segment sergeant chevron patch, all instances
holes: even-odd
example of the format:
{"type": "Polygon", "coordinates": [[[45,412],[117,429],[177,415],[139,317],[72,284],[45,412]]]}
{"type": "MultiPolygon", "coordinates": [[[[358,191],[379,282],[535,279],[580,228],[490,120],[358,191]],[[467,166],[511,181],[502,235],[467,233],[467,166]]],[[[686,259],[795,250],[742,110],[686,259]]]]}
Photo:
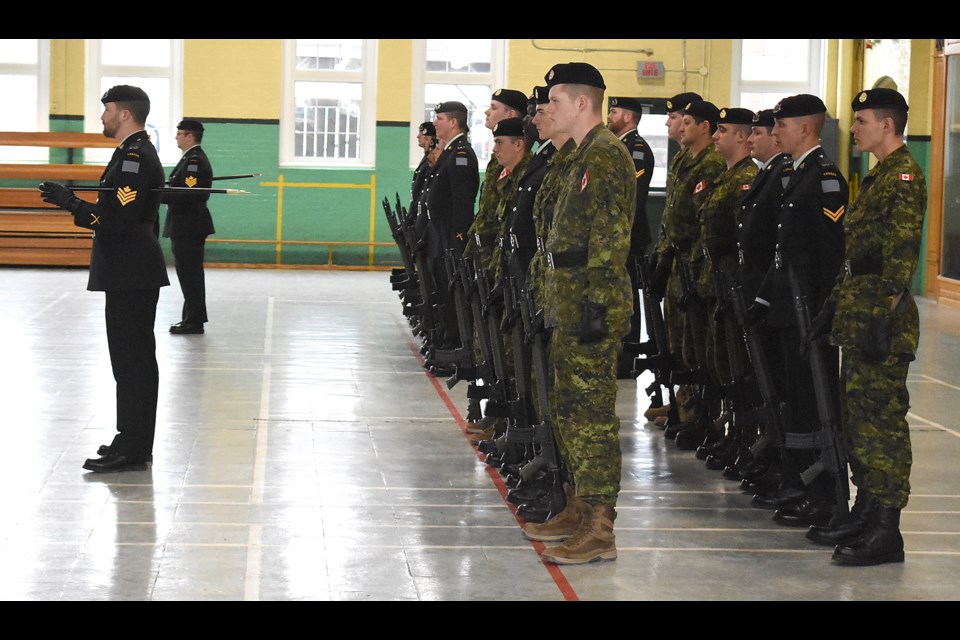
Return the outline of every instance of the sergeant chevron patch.
{"type": "Polygon", "coordinates": [[[123,207],[124,206],[136,199],[137,192],[129,187],[129,185],[117,190],[117,197],[123,207]]]}
{"type": "Polygon", "coordinates": [[[187,176],[185,179],[185,183],[187,187],[193,187],[197,184],[198,180],[195,176],[187,176]]]}

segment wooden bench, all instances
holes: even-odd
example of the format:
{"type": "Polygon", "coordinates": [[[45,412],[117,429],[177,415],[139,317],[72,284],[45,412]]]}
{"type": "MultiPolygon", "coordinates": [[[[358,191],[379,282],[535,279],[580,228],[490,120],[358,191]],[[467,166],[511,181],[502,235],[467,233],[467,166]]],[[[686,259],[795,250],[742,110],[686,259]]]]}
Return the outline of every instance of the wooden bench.
{"type": "MultiPolygon", "coordinates": [[[[88,266],[92,236],[91,231],[74,226],[72,216],[48,203],[43,202],[37,189],[32,187],[0,187],[0,265],[39,266],[88,266]]],[[[48,180],[66,183],[77,181],[96,185],[102,173],[104,166],[79,164],[74,162],[76,150],[91,148],[115,148],[116,142],[100,134],[75,132],[0,132],[0,146],[27,146],[66,149],[68,163],[30,163],[0,164],[0,179],[37,182],[48,180]]],[[[90,202],[96,202],[97,193],[80,192],[78,196],[90,202]]]]}

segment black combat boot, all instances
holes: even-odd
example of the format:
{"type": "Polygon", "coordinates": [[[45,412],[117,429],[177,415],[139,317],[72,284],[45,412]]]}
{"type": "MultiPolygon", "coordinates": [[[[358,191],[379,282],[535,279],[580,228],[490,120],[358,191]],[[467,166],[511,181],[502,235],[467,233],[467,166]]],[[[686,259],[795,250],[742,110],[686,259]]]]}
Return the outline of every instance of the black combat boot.
{"type": "Polygon", "coordinates": [[[849,544],[858,538],[866,528],[878,505],[866,490],[858,490],[854,504],[849,513],[839,518],[834,517],[826,526],[812,525],[806,534],[807,539],[816,544],[826,546],[832,546],[849,544]]]}
{"type": "Polygon", "coordinates": [[[840,565],[855,566],[871,566],[885,563],[904,562],[904,544],[899,528],[901,509],[878,504],[870,523],[859,538],[846,545],[838,545],[832,557],[833,562],[840,565]]]}

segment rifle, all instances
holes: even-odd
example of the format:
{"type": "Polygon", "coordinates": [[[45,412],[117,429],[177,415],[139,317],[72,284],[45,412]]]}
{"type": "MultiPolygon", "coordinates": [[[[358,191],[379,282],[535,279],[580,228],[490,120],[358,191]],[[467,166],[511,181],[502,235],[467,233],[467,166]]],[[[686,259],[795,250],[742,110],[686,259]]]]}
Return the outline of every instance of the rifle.
{"type": "MultiPolygon", "coordinates": [[[[634,359],[634,369],[639,372],[648,370],[654,373],[654,379],[644,392],[651,398],[650,407],[663,407],[661,388],[667,389],[669,406],[668,422],[675,424],[680,423],[674,387],[671,376],[678,363],[670,351],[660,298],[656,296],[653,290],[652,276],[649,271],[645,254],[637,260],[637,269],[642,292],[644,309],[647,320],[648,334],[652,348],[647,350],[647,356],[634,359]]],[[[673,262],[674,252],[672,247],[667,251],[662,259],[673,262]]]]}
{"type": "MultiPolygon", "coordinates": [[[[811,343],[808,353],[821,431],[818,439],[819,457],[817,462],[800,474],[806,486],[822,472],[826,471],[833,479],[837,496],[836,513],[842,516],[848,514],[849,490],[849,481],[847,471],[847,458],[840,431],[840,424],[830,390],[829,369],[823,347],[823,337],[811,343]]],[[[788,273],[798,324],[801,336],[809,330],[811,319],[806,297],[802,292],[796,274],[790,264],[788,273]]]]}
{"type": "Polygon", "coordinates": [[[749,360],[751,364],[762,402],[760,406],[753,409],[758,421],[764,425],[764,432],[750,448],[751,454],[756,460],[768,446],[774,445],[783,450],[784,442],[785,425],[789,423],[789,406],[778,398],[759,329],[749,323],[741,285],[733,280],[726,281],[725,274],[721,273],[725,280],[724,287],[728,293],[728,301],[732,309],[737,323],[740,327],[749,360]]]}
{"type": "MultiPolygon", "coordinates": [[[[508,399],[508,417],[505,434],[495,439],[497,451],[494,461],[502,461],[501,472],[506,474],[508,483],[517,484],[520,464],[529,459],[533,443],[532,406],[529,391],[529,365],[527,355],[527,343],[520,318],[519,295],[515,277],[508,274],[503,276],[502,285],[503,313],[493,312],[498,321],[498,335],[503,339],[507,338],[506,329],[512,348],[513,368],[512,377],[509,370],[504,371],[507,378],[503,387],[508,399]]],[[[518,514],[529,520],[540,516],[532,514],[532,505],[527,505],[518,514]]]]}
{"type": "MultiPolygon", "coordinates": [[[[481,339],[481,350],[487,366],[485,370],[488,390],[488,398],[484,415],[505,418],[510,417],[509,396],[509,383],[502,338],[500,331],[500,312],[498,303],[491,294],[490,279],[484,264],[479,239],[472,253],[473,276],[472,281],[473,287],[470,291],[472,307],[478,335],[481,339]]],[[[480,450],[485,453],[493,453],[490,448],[484,447],[480,450]]],[[[492,448],[499,450],[499,445],[492,448]]],[[[468,267],[464,263],[464,271],[468,267]]]]}
{"type": "Polygon", "coordinates": [[[520,468],[518,485],[508,493],[508,498],[521,493],[541,477],[546,481],[545,501],[546,505],[544,521],[559,514],[566,505],[566,496],[563,489],[561,461],[552,423],[547,379],[550,374],[547,367],[547,348],[548,334],[543,322],[543,312],[537,313],[533,294],[523,287],[517,300],[525,337],[531,346],[532,368],[536,384],[539,421],[533,428],[532,440],[537,449],[536,455],[520,468]]]}
{"type": "MultiPolygon", "coordinates": [[[[677,246],[673,245],[681,287],[681,297],[678,305],[686,314],[692,325],[693,335],[704,335],[703,319],[699,313],[700,309],[696,308],[691,311],[689,306],[693,304],[702,308],[702,302],[696,292],[688,269],[688,265],[677,246]]],[[[699,341],[694,340],[694,347],[695,369],[689,373],[689,379],[686,383],[698,383],[702,385],[707,382],[706,357],[701,348],[699,341]]]]}

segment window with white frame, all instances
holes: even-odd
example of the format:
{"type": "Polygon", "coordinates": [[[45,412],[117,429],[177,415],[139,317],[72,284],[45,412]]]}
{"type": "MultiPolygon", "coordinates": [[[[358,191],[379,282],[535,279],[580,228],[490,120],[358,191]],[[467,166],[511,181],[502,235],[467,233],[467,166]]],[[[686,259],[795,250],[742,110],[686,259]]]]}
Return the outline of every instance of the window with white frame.
{"type": "MultiPolygon", "coordinates": [[[[0,94],[8,98],[0,102],[0,130],[24,132],[45,131],[49,130],[49,39],[0,39],[0,94]]],[[[0,146],[0,160],[7,162],[47,162],[49,157],[48,148],[0,146]]]]}
{"type": "MultiPolygon", "coordinates": [[[[498,39],[423,39],[413,41],[413,101],[411,113],[420,115],[422,119],[410,123],[414,132],[421,122],[434,120],[437,103],[448,101],[461,101],[468,109],[469,138],[478,158],[481,170],[485,167],[491,155],[493,141],[491,133],[484,125],[493,89],[502,87],[504,75],[506,40],[498,39]]],[[[410,137],[410,167],[417,166],[424,152],[416,144],[415,136],[410,137]]]]}
{"type": "Polygon", "coordinates": [[[804,93],[823,96],[822,46],[824,41],[817,39],[734,39],[733,68],[740,71],[731,75],[733,84],[731,95],[735,105],[755,111],[772,108],[784,97],[804,93]]]}
{"type": "Polygon", "coordinates": [[[376,39],[293,39],[284,41],[281,134],[280,146],[281,164],[287,166],[373,166],[375,159],[376,93],[376,39]]]}
{"type": "MultiPolygon", "coordinates": [[[[103,111],[102,96],[110,87],[118,85],[132,85],[142,88],[150,99],[150,111],[145,127],[164,164],[175,164],[182,154],[176,145],[176,125],[182,118],[182,39],[104,39],[86,41],[87,69],[85,99],[85,130],[89,132],[102,132],[101,116],[103,111]]],[[[87,161],[108,162],[113,151],[106,149],[87,149],[84,154],[87,161]]]]}

